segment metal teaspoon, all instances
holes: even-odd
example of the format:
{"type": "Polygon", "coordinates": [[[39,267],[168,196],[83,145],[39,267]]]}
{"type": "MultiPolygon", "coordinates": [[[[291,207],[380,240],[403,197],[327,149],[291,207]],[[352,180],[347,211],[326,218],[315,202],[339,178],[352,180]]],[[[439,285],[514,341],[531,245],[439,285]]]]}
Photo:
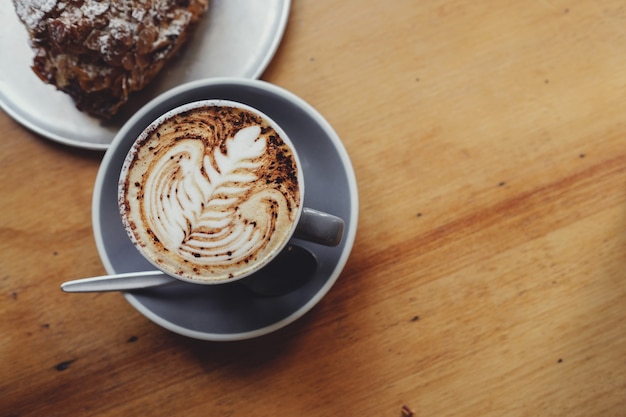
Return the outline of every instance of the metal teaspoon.
{"type": "MultiPolygon", "coordinates": [[[[314,255],[308,250],[295,245],[288,245],[272,262],[252,276],[236,281],[258,295],[271,296],[283,295],[296,289],[305,284],[313,276],[317,266],[317,262],[314,255]]],[[[61,286],[62,291],[70,293],[123,291],[138,290],[176,284],[183,284],[185,283],[158,270],[150,271],[135,272],[107,275],[80,279],[64,282],[61,286]]]]}
{"type": "Polygon", "coordinates": [[[61,286],[62,290],[69,293],[90,292],[123,291],[149,288],[182,282],[158,270],[146,271],[116,274],[80,279],[64,282],[61,286]]]}

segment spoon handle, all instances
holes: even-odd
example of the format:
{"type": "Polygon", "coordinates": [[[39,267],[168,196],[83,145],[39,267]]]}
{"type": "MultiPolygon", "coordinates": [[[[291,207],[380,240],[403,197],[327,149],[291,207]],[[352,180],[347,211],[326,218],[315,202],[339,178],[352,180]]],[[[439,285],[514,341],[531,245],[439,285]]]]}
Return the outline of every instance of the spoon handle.
{"type": "Polygon", "coordinates": [[[85,292],[122,291],[148,288],[170,284],[179,281],[167,275],[160,271],[144,271],[142,272],[135,272],[118,274],[87,278],[64,282],[61,286],[62,290],[69,293],[85,292]]]}

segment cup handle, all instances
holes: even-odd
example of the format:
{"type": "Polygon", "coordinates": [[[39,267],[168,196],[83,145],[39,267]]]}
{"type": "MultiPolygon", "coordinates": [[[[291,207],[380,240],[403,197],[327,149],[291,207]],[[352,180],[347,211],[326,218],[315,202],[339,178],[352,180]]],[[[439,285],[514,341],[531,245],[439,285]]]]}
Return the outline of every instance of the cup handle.
{"type": "Polygon", "coordinates": [[[335,246],[339,245],[342,239],[344,230],[344,222],[341,218],[316,210],[308,208],[303,208],[299,222],[294,233],[294,237],[328,246],[335,246]]]}

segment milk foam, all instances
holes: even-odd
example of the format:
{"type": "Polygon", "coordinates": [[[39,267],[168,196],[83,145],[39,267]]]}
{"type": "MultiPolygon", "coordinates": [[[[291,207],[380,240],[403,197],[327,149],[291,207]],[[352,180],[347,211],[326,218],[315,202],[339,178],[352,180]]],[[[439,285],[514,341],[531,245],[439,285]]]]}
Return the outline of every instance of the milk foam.
{"type": "Polygon", "coordinates": [[[132,240],[146,256],[163,269],[189,279],[208,281],[217,281],[244,274],[258,262],[270,257],[285,244],[297,219],[301,202],[299,178],[293,153],[271,126],[257,115],[241,109],[218,107],[202,107],[168,119],[137,142],[126,159],[124,169],[128,169],[128,175],[120,179],[120,207],[123,221],[132,240]]]}

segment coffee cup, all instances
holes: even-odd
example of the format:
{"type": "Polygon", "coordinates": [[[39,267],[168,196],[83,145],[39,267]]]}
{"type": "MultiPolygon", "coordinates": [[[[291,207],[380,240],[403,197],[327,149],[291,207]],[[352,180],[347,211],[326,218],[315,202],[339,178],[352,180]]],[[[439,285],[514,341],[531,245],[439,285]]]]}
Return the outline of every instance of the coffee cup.
{"type": "Polygon", "coordinates": [[[172,109],[156,119],[136,138],[123,163],[118,184],[118,206],[126,232],[137,249],[149,262],[169,275],[192,283],[215,284],[231,282],[251,275],[265,267],[278,256],[293,237],[331,246],[338,245],[342,239],[344,223],[339,217],[304,206],[305,189],[302,166],[296,149],[289,137],[279,125],[258,109],[235,101],[216,99],[191,102],[172,109]]]}

